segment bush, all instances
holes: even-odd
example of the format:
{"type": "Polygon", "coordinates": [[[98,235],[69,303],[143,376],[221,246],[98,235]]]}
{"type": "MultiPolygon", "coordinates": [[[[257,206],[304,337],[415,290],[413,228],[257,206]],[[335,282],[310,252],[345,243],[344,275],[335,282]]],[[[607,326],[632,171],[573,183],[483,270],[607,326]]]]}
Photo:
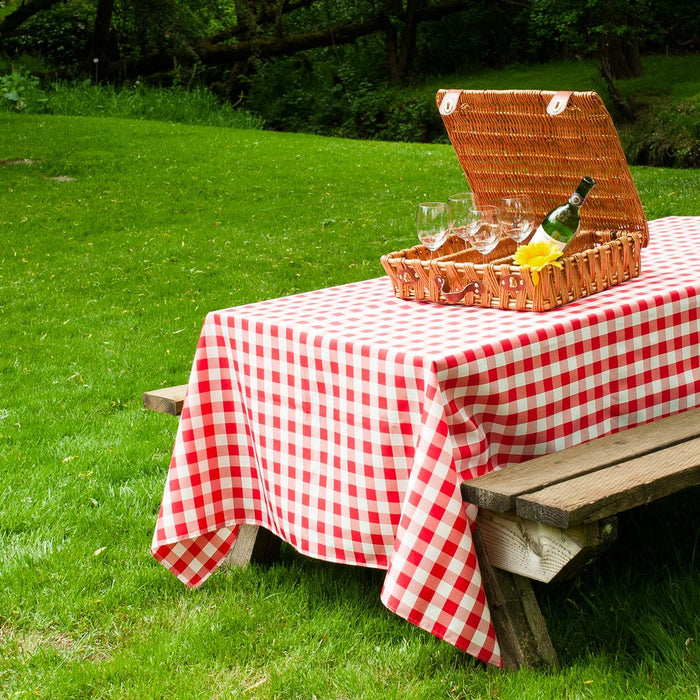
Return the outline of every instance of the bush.
{"type": "Polygon", "coordinates": [[[0,96],[2,96],[2,107],[11,111],[35,113],[45,111],[48,102],[48,98],[43,90],[39,87],[40,83],[38,78],[20,71],[14,71],[8,75],[0,76],[0,96]]]}
{"type": "Polygon", "coordinates": [[[434,142],[444,136],[445,132],[439,115],[434,104],[423,96],[412,95],[404,89],[385,87],[375,87],[362,83],[355,93],[350,96],[349,101],[355,129],[354,137],[393,141],[412,142],[434,142]]]}
{"type": "Polygon", "coordinates": [[[377,72],[373,75],[350,62],[339,65],[326,61],[312,62],[302,56],[262,64],[252,82],[244,105],[263,119],[267,128],[280,131],[301,132],[349,138],[414,142],[430,142],[444,138],[444,130],[435,106],[422,95],[402,87],[390,87],[377,72]]]}
{"type": "Polygon", "coordinates": [[[125,84],[119,88],[111,85],[95,85],[89,80],[68,83],[56,82],[43,90],[37,77],[23,71],[14,71],[0,78],[0,108],[19,112],[36,113],[42,112],[74,116],[109,116],[127,118],[156,120],[168,122],[247,129],[259,129],[263,127],[260,118],[243,109],[239,109],[228,103],[220,103],[210,91],[202,87],[190,89],[148,87],[139,83],[125,84]]]}
{"type": "Polygon", "coordinates": [[[700,122],[697,117],[697,101],[688,100],[680,103],[669,103],[667,95],[637,95],[633,102],[636,118],[634,122],[620,126],[619,131],[622,144],[629,162],[638,165],[651,165],[665,167],[694,168],[700,167],[700,122]]]}
{"type": "Polygon", "coordinates": [[[40,57],[54,66],[75,64],[82,59],[89,41],[94,15],[94,6],[85,0],[73,0],[70,2],[57,4],[49,10],[35,14],[22,27],[22,33],[4,40],[3,47],[10,55],[16,56],[26,54],[40,57]]]}

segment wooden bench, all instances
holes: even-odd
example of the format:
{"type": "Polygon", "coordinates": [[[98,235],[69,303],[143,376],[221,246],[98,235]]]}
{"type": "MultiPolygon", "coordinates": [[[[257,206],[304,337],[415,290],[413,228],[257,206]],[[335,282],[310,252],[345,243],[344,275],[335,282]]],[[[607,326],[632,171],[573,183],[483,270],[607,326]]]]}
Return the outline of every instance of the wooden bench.
{"type": "Polygon", "coordinates": [[[463,500],[479,506],[475,539],[485,589],[505,667],[536,666],[560,666],[533,591],[531,581],[550,582],[572,577],[616,538],[618,514],[700,483],[700,408],[688,411],[478,477],[461,484],[463,500]]]}
{"type": "MultiPolygon", "coordinates": [[[[700,483],[700,412],[698,408],[503,469],[463,483],[461,487],[463,499],[480,507],[474,537],[484,585],[505,668],[514,669],[523,666],[559,668],[559,662],[530,581],[551,582],[573,577],[617,537],[617,514],[700,483]]],[[[226,563],[243,568],[249,561],[272,560],[279,554],[280,540],[264,528],[244,524],[226,563]]],[[[146,409],[177,416],[181,413],[187,386],[183,385],[145,392],[142,399],[146,409]]]]}

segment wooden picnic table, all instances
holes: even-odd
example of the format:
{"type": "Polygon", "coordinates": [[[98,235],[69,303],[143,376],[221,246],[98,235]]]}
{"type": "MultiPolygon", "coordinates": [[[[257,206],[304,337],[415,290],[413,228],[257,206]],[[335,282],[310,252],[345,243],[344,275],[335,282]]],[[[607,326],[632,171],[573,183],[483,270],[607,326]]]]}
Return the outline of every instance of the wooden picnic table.
{"type": "Polygon", "coordinates": [[[152,547],[153,555],[188,586],[199,586],[228,556],[243,526],[263,528],[307,555],[335,562],[386,569],[381,601],[398,615],[490,664],[509,662],[510,649],[503,654],[485,588],[491,555],[478,553],[477,506],[463,503],[462,486],[481,476],[557,452],[700,406],[700,218],[676,217],[650,222],[650,240],[641,277],[543,314],[419,303],[394,298],[386,277],[208,313],[196,351],[152,547]]]}

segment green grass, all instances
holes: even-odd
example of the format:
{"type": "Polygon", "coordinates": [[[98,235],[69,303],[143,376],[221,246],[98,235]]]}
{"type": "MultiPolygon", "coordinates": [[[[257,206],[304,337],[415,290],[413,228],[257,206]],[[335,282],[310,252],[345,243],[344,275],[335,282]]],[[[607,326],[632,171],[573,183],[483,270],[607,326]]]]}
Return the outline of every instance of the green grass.
{"type": "MultiPolygon", "coordinates": [[[[564,668],[560,675],[527,671],[507,675],[482,665],[387,612],[379,601],[382,573],[309,560],[285,548],[278,563],[242,571],[220,570],[199,591],[189,591],[148,555],[175,432],[175,419],[142,410],[141,391],[186,381],[203,318],[209,310],[382,274],[379,255],[412,243],[411,211],[417,199],[440,197],[463,186],[464,179],[451,147],[367,142],[139,120],[0,114],[0,697],[231,698],[696,698],[700,682],[700,585],[695,518],[697,491],[628,515],[612,553],[574,583],[538,588],[564,668]]],[[[672,214],[700,215],[697,170],[632,170],[649,219],[672,214]]]]}
{"type": "MultiPolygon", "coordinates": [[[[594,60],[578,60],[529,65],[517,65],[448,77],[459,84],[445,84],[445,76],[439,76],[427,82],[418,89],[431,94],[442,88],[487,89],[538,89],[555,90],[566,89],[583,91],[594,90],[604,94],[607,90],[604,81],[600,74],[600,63],[594,60]]],[[[691,54],[682,56],[644,55],[642,61],[645,77],[618,81],[618,87],[626,93],[639,92],[662,91],[674,99],[698,98],[698,69],[700,65],[700,55],[691,54]]]]}
{"type": "Polygon", "coordinates": [[[442,88],[479,89],[498,89],[502,90],[519,89],[536,89],[553,90],[566,89],[583,91],[594,90],[601,92],[604,90],[604,82],[600,76],[597,62],[592,60],[560,61],[555,63],[509,66],[498,69],[480,70],[472,74],[468,73],[451,76],[436,76],[415,89],[433,95],[442,88]]]}

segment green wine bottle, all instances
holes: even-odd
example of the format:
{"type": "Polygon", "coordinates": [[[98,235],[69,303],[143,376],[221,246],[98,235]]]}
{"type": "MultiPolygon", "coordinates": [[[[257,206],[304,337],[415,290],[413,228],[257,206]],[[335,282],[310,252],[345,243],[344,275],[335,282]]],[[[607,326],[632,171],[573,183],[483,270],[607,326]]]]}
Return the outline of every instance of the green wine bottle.
{"type": "Polygon", "coordinates": [[[566,204],[557,207],[548,213],[534,234],[530,242],[536,242],[547,241],[558,246],[563,252],[577,233],[580,223],[579,210],[589,192],[595,184],[595,180],[586,175],[582,180],[566,204]]]}

